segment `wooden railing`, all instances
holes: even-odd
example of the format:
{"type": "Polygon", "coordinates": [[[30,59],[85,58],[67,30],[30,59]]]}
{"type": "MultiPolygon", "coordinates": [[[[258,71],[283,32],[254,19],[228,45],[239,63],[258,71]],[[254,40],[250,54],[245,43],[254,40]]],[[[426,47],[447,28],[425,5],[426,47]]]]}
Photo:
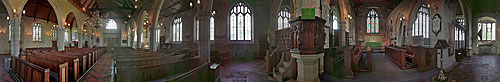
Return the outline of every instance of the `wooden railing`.
{"type": "Polygon", "coordinates": [[[18,57],[11,56],[11,72],[16,72],[11,74],[12,75],[15,77],[11,77],[15,80],[20,80],[26,82],[49,82],[50,74],[49,76],[50,72],[49,69],[43,68],[39,66],[24,60],[18,57]]]}
{"type": "Polygon", "coordinates": [[[278,56],[276,52],[280,49],[278,48],[274,49],[271,53],[271,51],[268,51],[267,50],[265,59],[266,63],[266,72],[268,73],[272,73],[273,70],[272,69],[277,66],[280,61],[280,57],[279,54],[278,56]]]}

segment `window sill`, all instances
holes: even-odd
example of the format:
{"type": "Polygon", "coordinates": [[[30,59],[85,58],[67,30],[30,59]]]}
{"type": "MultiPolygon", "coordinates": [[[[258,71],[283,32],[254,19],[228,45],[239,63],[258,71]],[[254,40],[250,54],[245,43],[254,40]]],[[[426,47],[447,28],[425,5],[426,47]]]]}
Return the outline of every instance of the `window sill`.
{"type": "Polygon", "coordinates": [[[252,40],[231,40],[230,39],[229,44],[254,44],[254,41],[252,40]]]}
{"type": "MultiPolygon", "coordinates": [[[[201,43],[198,41],[200,40],[197,40],[193,42],[196,44],[201,43]]],[[[214,44],[214,40],[210,40],[210,42],[209,40],[210,44],[214,44]]]]}
{"type": "Polygon", "coordinates": [[[173,41],[170,43],[175,44],[182,44],[182,41],[173,41]]]}

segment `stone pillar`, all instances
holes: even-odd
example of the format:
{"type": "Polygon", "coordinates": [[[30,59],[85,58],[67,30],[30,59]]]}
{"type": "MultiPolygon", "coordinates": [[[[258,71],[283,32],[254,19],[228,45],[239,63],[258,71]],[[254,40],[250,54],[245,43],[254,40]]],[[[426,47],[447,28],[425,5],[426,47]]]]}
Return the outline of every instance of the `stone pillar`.
{"type": "Polygon", "coordinates": [[[128,37],[127,42],[127,47],[132,47],[133,38],[132,37],[133,33],[131,33],[132,31],[131,32],[131,28],[128,24],[127,26],[127,39],[128,37]]]}
{"type": "Polygon", "coordinates": [[[200,61],[210,61],[210,31],[209,27],[210,27],[209,11],[202,11],[199,15],[198,13],[199,19],[199,27],[198,31],[199,33],[198,38],[199,36],[198,45],[198,52],[200,56],[200,61]]]}
{"type": "Polygon", "coordinates": [[[157,44],[156,40],[157,38],[156,33],[157,35],[157,31],[156,31],[158,27],[158,25],[155,25],[149,28],[150,32],[150,37],[149,38],[150,40],[149,41],[150,49],[153,51],[157,51],[157,45],[155,44],[157,44]]]}
{"type": "Polygon", "coordinates": [[[10,51],[12,56],[14,56],[19,57],[20,51],[20,38],[21,40],[20,32],[21,34],[20,30],[21,31],[20,27],[21,21],[21,17],[11,17],[15,20],[11,20],[12,24],[13,24],[11,30],[12,28],[11,48],[10,48],[11,50],[10,51]]]}
{"type": "Polygon", "coordinates": [[[137,33],[137,37],[136,48],[142,48],[142,44],[141,46],[142,42],[142,36],[141,38],[142,34],[143,29],[142,31],[143,24],[141,23],[140,25],[139,23],[136,31],[137,33]]]}
{"type": "Polygon", "coordinates": [[[132,40],[132,42],[131,40],[132,44],[131,47],[135,49],[138,47],[135,45],[137,45],[137,41],[134,41],[134,39],[137,39],[136,36],[137,38],[136,34],[138,34],[134,31],[133,30],[131,34],[132,38],[131,36],[132,40]]]}
{"type": "Polygon", "coordinates": [[[64,46],[65,40],[64,42],[65,36],[64,37],[65,32],[64,25],[60,25],[58,29],[57,36],[58,40],[57,38],[57,50],[60,51],[64,51],[64,50],[65,44],[64,46]]]}
{"type": "Polygon", "coordinates": [[[319,72],[320,66],[317,65],[320,65],[320,58],[323,58],[324,54],[324,53],[309,55],[303,55],[295,53],[292,53],[292,57],[296,58],[297,66],[297,81],[302,82],[319,82],[319,72]]]}
{"type": "Polygon", "coordinates": [[[78,34],[78,48],[83,48],[83,44],[84,42],[83,38],[83,34],[80,29],[80,32],[78,34]]]}

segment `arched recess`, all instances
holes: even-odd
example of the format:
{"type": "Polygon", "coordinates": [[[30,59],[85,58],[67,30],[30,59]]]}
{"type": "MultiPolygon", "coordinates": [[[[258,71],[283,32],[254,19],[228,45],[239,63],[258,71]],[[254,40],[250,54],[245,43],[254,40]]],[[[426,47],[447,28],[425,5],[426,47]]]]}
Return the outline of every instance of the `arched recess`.
{"type": "MultiPolygon", "coordinates": [[[[5,44],[3,45],[9,46],[10,44],[10,42],[12,38],[12,34],[10,30],[11,30],[11,26],[10,17],[8,21],[6,18],[9,17],[7,6],[4,4],[3,3],[5,2],[0,2],[0,18],[3,18],[1,19],[0,20],[2,22],[0,22],[2,27],[0,27],[0,44],[5,44]]],[[[10,54],[10,47],[7,47],[3,46],[5,47],[0,48],[0,54],[10,54]]]]}
{"type": "Polygon", "coordinates": [[[68,13],[65,17],[66,18],[65,20],[65,24],[64,22],[66,30],[68,30],[68,35],[66,35],[66,33],[65,32],[65,36],[67,36],[69,37],[65,37],[65,40],[69,40],[70,46],[70,47],[74,47],[78,46],[78,25],[80,24],[77,24],[75,14],[72,12],[68,13]]]}
{"type": "Polygon", "coordinates": [[[468,51],[468,45],[469,47],[471,43],[470,36],[471,32],[473,32],[472,29],[468,28],[468,26],[471,26],[465,21],[469,21],[467,17],[466,19],[467,13],[464,11],[466,10],[464,5],[463,5],[461,0],[456,1],[457,5],[455,15],[456,15],[455,18],[454,30],[453,35],[452,35],[454,39],[453,41],[453,45],[455,50],[455,53],[459,55],[469,54],[465,52],[468,51]]]}
{"type": "Polygon", "coordinates": [[[483,16],[479,18],[478,19],[476,25],[477,25],[476,27],[477,31],[474,32],[472,32],[477,34],[477,36],[473,36],[473,37],[477,37],[477,46],[479,50],[479,54],[495,54],[497,53],[492,51],[496,51],[498,47],[496,42],[497,26],[497,22],[496,17],[490,16],[483,16]]]}
{"type": "Polygon", "coordinates": [[[146,26],[149,22],[149,17],[148,12],[149,11],[146,10],[142,11],[138,17],[138,20],[136,22],[137,28],[136,33],[137,31],[137,48],[143,48],[143,44],[144,45],[146,44],[148,40],[144,38],[146,37],[144,36],[146,36],[148,35],[144,33],[146,33],[144,30],[148,31],[147,30],[146,28],[145,30],[145,24],[146,26]]]}
{"type": "Polygon", "coordinates": [[[17,11],[17,13],[21,14],[22,18],[22,21],[20,29],[20,38],[24,38],[22,45],[21,43],[22,48],[39,47],[56,47],[57,43],[53,42],[51,39],[52,36],[56,36],[58,35],[53,35],[50,30],[53,26],[58,24],[59,23],[57,20],[57,16],[55,13],[54,7],[47,1],[49,0],[28,0],[24,6],[22,10],[17,11]],[[33,33],[40,33],[34,31],[38,29],[34,29],[35,25],[35,23],[41,27],[41,32],[42,36],[39,36],[43,39],[42,40],[35,42],[31,42],[36,40],[33,40],[27,39],[30,37],[36,37],[31,35],[38,35],[33,33]]]}
{"type": "Polygon", "coordinates": [[[406,43],[407,39],[406,37],[411,35],[408,34],[412,33],[408,31],[409,28],[407,27],[407,23],[405,15],[401,12],[400,11],[398,16],[397,17],[399,18],[395,18],[398,20],[392,21],[394,22],[396,21],[396,26],[392,26],[397,28],[394,29],[396,29],[395,33],[397,33],[398,38],[397,36],[398,42],[395,44],[399,46],[403,45],[407,45],[406,43]]]}

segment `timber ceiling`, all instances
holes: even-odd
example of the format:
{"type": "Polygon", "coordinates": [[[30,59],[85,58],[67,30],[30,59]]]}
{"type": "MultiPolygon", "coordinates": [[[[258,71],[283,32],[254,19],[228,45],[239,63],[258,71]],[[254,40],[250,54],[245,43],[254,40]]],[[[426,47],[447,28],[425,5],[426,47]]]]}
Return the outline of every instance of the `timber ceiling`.
{"type": "MultiPolygon", "coordinates": [[[[24,16],[33,18],[34,21],[35,19],[36,18],[46,20],[48,23],[49,21],[57,23],[57,19],[54,11],[52,7],[48,1],[49,0],[28,0],[24,8],[25,13],[24,16]]],[[[22,11],[18,11],[18,13],[22,13],[22,11]]]]}

